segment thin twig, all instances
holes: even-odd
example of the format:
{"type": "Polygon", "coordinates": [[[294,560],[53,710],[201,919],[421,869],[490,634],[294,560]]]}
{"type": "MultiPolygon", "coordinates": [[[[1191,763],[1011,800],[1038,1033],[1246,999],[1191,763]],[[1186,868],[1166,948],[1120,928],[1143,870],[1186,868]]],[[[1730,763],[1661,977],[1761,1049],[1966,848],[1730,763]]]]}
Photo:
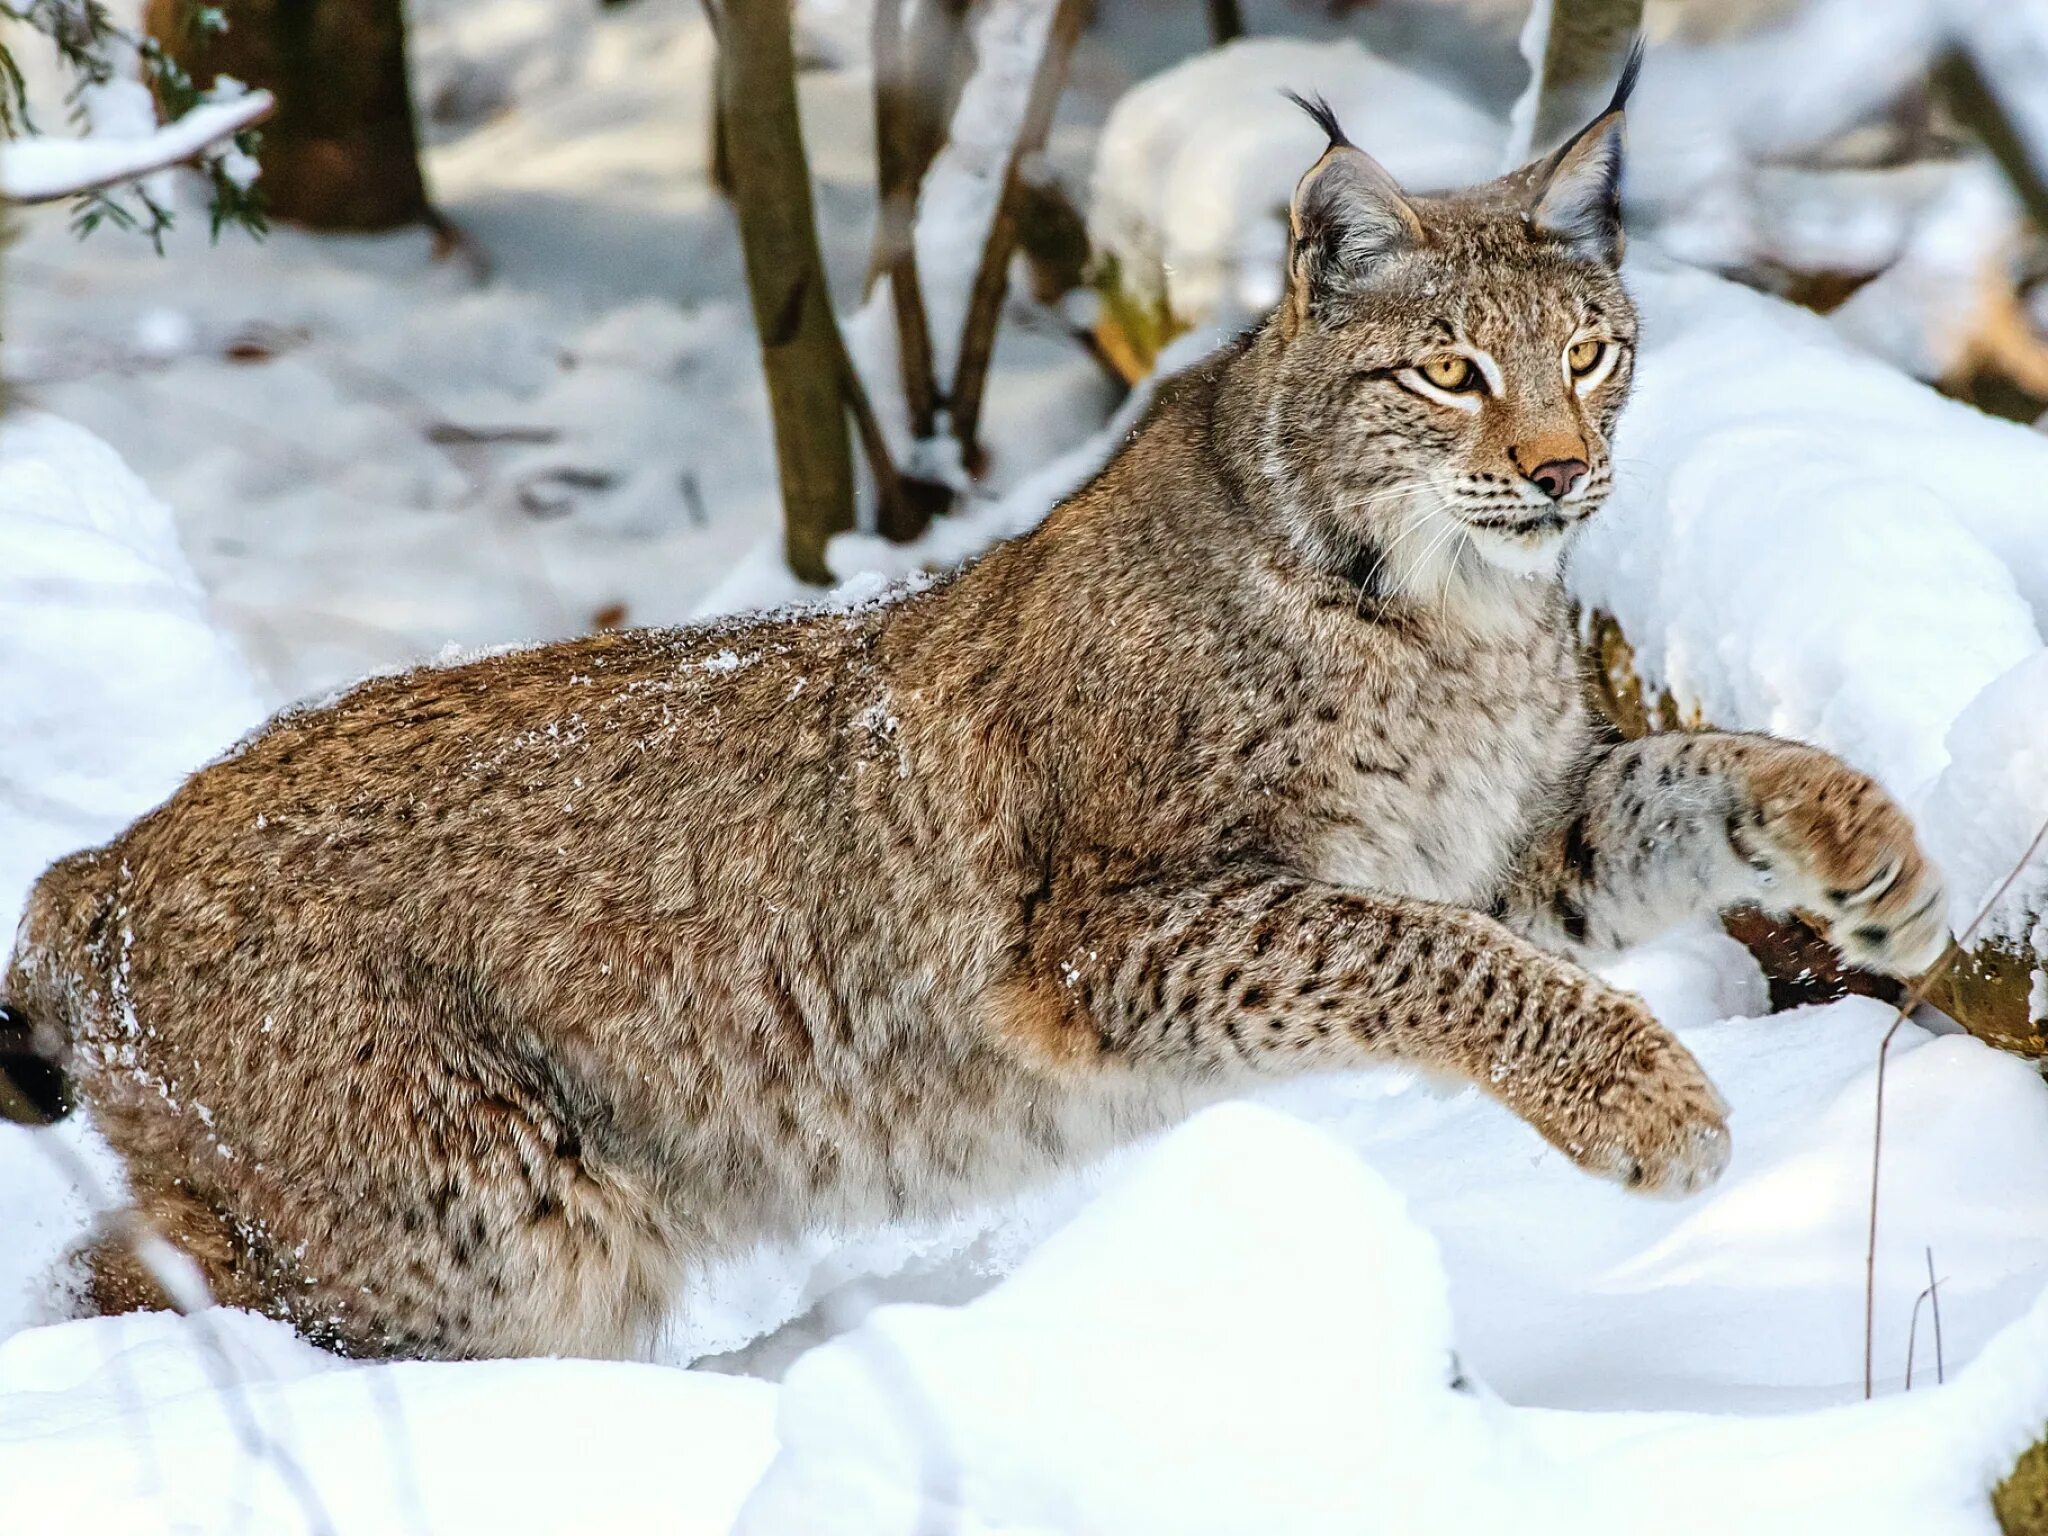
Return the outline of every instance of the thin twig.
{"type": "Polygon", "coordinates": [[[1939,1322],[1938,1282],[1934,1274],[1931,1246],[1925,1250],[1928,1264],[1929,1283],[1916,1297],[1909,1324],[1908,1350],[1903,1388],[1908,1392],[1912,1389],[1917,1341],[1917,1325],[1922,1305],[1932,1301],[1936,1323],[1936,1354],[1937,1384],[1942,1384],[1945,1376],[1940,1339],[1939,1322]]]}
{"type": "Polygon", "coordinates": [[[1899,1028],[1922,1003],[1968,945],[2048,837],[2048,820],[2044,820],[2022,855],[1940,960],[1914,984],[1897,1008],[1896,1014],[1880,1043],[1877,1065],[1866,1258],[1864,1353],[1864,1399],[1874,1397],[1874,1338],[1875,1278],[1885,1082],[1889,1048],[1899,1028]]]}
{"type": "Polygon", "coordinates": [[[1939,1297],[1939,1283],[1935,1277],[1932,1251],[1929,1245],[1925,1251],[1929,1277],[1928,1292],[1930,1299],[1934,1330],[1937,1377],[1937,1385],[1945,1384],[1945,1369],[1939,1297]]]}
{"type": "Polygon", "coordinates": [[[1922,1306],[1926,1303],[1932,1290],[1931,1286],[1922,1290],[1916,1297],[1909,1321],[1908,1348],[1904,1378],[1904,1390],[1908,1392],[1912,1390],[1915,1359],[1917,1348],[1917,1325],[1922,1306]]]}

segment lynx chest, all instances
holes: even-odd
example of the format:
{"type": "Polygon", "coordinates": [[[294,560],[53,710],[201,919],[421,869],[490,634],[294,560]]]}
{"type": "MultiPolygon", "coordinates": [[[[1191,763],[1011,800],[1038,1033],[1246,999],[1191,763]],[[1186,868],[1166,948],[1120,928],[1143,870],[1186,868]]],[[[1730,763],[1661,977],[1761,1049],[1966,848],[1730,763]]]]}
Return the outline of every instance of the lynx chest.
{"type": "Polygon", "coordinates": [[[1338,664],[1337,715],[1309,755],[1298,801],[1303,861],[1315,876],[1352,887],[1469,905],[1486,902],[1583,747],[1587,729],[1574,651],[1563,623],[1532,615],[1529,621],[1481,636],[1432,635],[1417,645],[1401,637],[1338,664]]]}

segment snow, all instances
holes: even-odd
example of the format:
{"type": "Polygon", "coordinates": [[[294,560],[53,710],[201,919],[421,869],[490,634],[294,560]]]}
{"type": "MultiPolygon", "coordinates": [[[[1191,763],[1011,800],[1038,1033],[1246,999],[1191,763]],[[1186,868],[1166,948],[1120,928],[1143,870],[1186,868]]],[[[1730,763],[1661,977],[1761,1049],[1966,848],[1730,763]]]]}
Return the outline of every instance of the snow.
{"type": "Polygon", "coordinates": [[[0,917],[18,912],[32,880],[52,858],[112,835],[261,718],[263,713],[241,657],[210,620],[209,605],[181,552],[174,517],[103,442],[77,427],[40,412],[17,412],[0,421],[0,626],[0,678],[6,678],[0,794],[7,834],[0,836],[0,917]]]}
{"type": "Polygon", "coordinates": [[[735,1527],[740,1536],[814,1529],[877,1536],[928,1530],[1158,1533],[1419,1531],[1636,1532],[1783,1532],[1957,1533],[1993,1529],[1984,1497],[1987,1443],[2018,1449],[2048,1412],[2048,1384],[2033,1355],[2048,1338],[2048,1302],[2022,1318],[1945,1395],[1921,1394],[1869,1408],[1750,1418],[1623,1412],[1569,1413],[1509,1407],[1471,1379],[1438,1250],[1393,1188],[1330,1136],[1261,1107],[1229,1106],[1204,1113],[1142,1159],[996,1289],[966,1307],[894,1306],[803,1358],[787,1375],[777,1416],[780,1452],[735,1527]]]}
{"type": "MultiPolygon", "coordinates": [[[[51,1270],[119,1180],[85,1118],[43,1136],[0,1126],[0,1464],[8,1530],[697,1531],[1726,1531],[1991,1532],[1984,1494],[2048,1415],[2048,1093],[2028,1063],[1906,1023],[1889,1054],[1876,1280],[1876,1403],[1859,1402],[1876,1061],[1892,1012],[1860,998],[1772,1017],[1756,964],[1722,933],[1676,933],[1608,967],[1687,1040],[1732,1105],[1735,1160],[1714,1190],[1678,1205],[1639,1200],[1583,1176],[1496,1104],[1391,1072],[1305,1083],[1221,1110],[1007,1205],[918,1226],[809,1236],[690,1277],[653,1361],[361,1365],[318,1354],[272,1323],[232,1312],[59,1323],[51,1270]],[[1910,1322],[1931,1255],[1942,1281],[1943,1375],[1923,1315],[1912,1393],[1903,1392],[1910,1322]]],[[[639,623],[797,600],[863,606],[1032,525],[1123,441],[1150,389],[1117,409],[1059,321],[1013,298],[991,393],[995,480],[911,547],[850,533],[832,544],[835,595],[795,588],[774,559],[772,457],[728,215],[704,183],[706,30],[693,12],[469,0],[420,6],[417,63],[437,197],[489,256],[493,277],[430,258],[426,238],[171,241],[167,260],[33,216],[9,257],[8,372],[41,408],[0,423],[0,926],[44,859],[108,834],[281,702],[385,666],[580,629],[613,603],[639,623]]],[[[1630,275],[1644,308],[1643,355],[1614,498],[1577,555],[1574,590],[1622,619],[1647,677],[1729,724],[1779,728],[1837,747],[1907,798],[1967,918],[2048,810],[2048,556],[2036,506],[2048,442],[1944,402],[1871,356],[1874,335],[1657,262],[1646,244],[1630,275]]],[[[1416,185],[1491,171],[1506,129],[1451,88],[1356,48],[1258,39],[1124,98],[1103,141],[1095,219],[1134,277],[1206,327],[1169,348],[1162,372],[1194,359],[1270,289],[1280,208],[1317,135],[1273,87],[1324,88],[1357,138],[1416,185]]],[[[842,304],[856,296],[871,214],[860,7],[803,6],[804,84],[824,240],[842,304]]],[[[1956,172],[1849,231],[1871,251],[1906,245],[1956,172]]],[[[1080,117],[1101,113],[1121,78],[1095,34],[1076,61],[1080,117]]],[[[2034,873],[1995,918],[2012,935],[2044,904],[2034,873]]],[[[751,659],[713,645],[697,663],[716,675],[751,659]]],[[[1743,144],[1797,140],[1759,120],[1743,144]]]]}
{"type": "MultiPolygon", "coordinates": [[[[598,614],[623,606],[627,624],[688,621],[744,562],[767,573],[778,512],[766,401],[730,211],[707,181],[710,31],[698,10],[649,4],[611,9],[543,0],[426,5],[415,18],[415,68],[435,203],[475,242],[489,280],[464,256],[436,261],[428,234],[324,238],[281,227],[259,245],[232,233],[213,245],[189,186],[164,258],[111,232],[80,244],[55,209],[27,217],[7,254],[8,319],[0,367],[29,400],[114,442],[154,491],[178,510],[185,553],[271,707],[440,650],[585,632],[598,614]]],[[[996,495],[1093,430],[1114,403],[1098,368],[1037,308],[1015,300],[999,337],[984,423],[992,470],[983,490],[996,495]]],[[[800,76],[825,254],[842,305],[851,307],[867,260],[873,206],[869,80],[859,63],[800,76]]],[[[806,11],[806,32],[863,39],[864,15],[847,24],[806,11]]],[[[769,601],[800,595],[764,581],[769,601]]]]}
{"type": "MultiPolygon", "coordinates": [[[[203,102],[170,124],[158,125],[150,90],[136,79],[118,78],[80,92],[92,132],[81,138],[42,137],[10,141],[0,148],[0,201],[27,203],[51,201],[188,162],[210,148],[268,117],[276,104],[269,92],[256,91],[203,102]]],[[[244,156],[238,156],[244,187],[253,179],[244,156]]]]}
{"type": "Polygon", "coordinates": [[[568,1533],[642,1527],[654,1516],[680,1536],[721,1536],[772,1452],[773,1387],[736,1378],[576,1360],[351,1367],[300,1342],[281,1325],[236,1312],[184,1319],[165,1313],[77,1322],[18,1335],[0,1346],[0,1483],[7,1487],[9,1531],[45,1533],[253,1531],[568,1533]]]}
{"type": "MultiPolygon", "coordinates": [[[[1953,912],[1960,923],[1990,905],[2018,858],[2048,820],[2048,651],[2037,650],[1995,679],[1964,707],[1946,733],[1949,763],[1918,808],[1920,821],[1933,830],[1944,868],[1953,886],[1953,912]]],[[[2027,935],[2034,955],[2048,955],[2027,914],[2043,912],[2045,879],[2036,855],[2004,898],[1991,905],[1985,927],[1989,934],[2014,939],[2027,935]]]]}
{"type": "MultiPolygon", "coordinates": [[[[2018,211],[2015,195],[1990,161],[1972,158],[1949,170],[1917,210],[1917,218],[1891,241],[1895,251],[1869,261],[1884,270],[1854,293],[1829,317],[1845,337],[1919,378],[1938,379],[1957,371],[1958,340],[1974,333],[1993,276],[2008,255],[2018,211]]],[[[1842,248],[1838,232],[1833,249],[1842,248]]]]}

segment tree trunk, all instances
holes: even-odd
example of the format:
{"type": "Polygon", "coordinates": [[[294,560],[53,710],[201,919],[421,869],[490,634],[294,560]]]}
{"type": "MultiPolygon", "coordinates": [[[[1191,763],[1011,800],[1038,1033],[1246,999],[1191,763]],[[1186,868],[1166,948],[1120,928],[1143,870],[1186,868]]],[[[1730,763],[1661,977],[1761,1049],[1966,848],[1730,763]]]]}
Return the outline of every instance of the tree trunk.
{"type": "Polygon", "coordinates": [[[262,187],[268,216],[317,229],[363,231],[390,229],[425,219],[430,209],[421,172],[406,53],[402,0],[213,0],[229,22],[225,33],[210,32],[192,24],[203,0],[149,0],[144,17],[147,30],[204,88],[219,73],[271,91],[277,96],[278,110],[263,130],[262,187]]]}
{"type": "Polygon", "coordinates": [[[1212,46],[1220,46],[1244,36],[1244,25],[1238,0],[1204,0],[1212,46]]]}
{"type": "Polygon", "coordinates": [[[823,584],[831,579],[823,554],[831,535],[854,527],[854,484],[845,404],[850,380],[815,229],[810,179],[798,112],[788,0],[719,0],[712,13],[719,37],[718,88],[749,290],[770,397],[784,510],[786,556],[793,571],[804,581],[823,584]]]}

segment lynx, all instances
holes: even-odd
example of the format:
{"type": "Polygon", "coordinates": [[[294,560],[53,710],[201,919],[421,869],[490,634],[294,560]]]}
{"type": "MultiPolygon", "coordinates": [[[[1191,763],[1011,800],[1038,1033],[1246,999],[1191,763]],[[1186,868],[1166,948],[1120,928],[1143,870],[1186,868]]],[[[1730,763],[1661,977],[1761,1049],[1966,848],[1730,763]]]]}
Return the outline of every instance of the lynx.
{"type": "MultiPolygon", "coordinates": [[[[14,1116],[60,1113],[75,1091],[126,1164],[136,1211],[199,1265],[218,1300],[284,1317],[317,1341],[360,1356],[628,1355],[644,1347],[684,1271],[768,1238],[959,1208],[1165,1125],[1197,1104],[1291,1075],[1398,1064],[1479,1086],[1585,1169],[1641,1191],[1681,1195],[1714,1180],[1730,1152],[1723,1104],[1693,1059],[1635,997],[1600,982],[1578,960],[1738,902],[1817,913],[1855,960],[1900,974],[1925,966],[1944,943],[1939,887],[1903,816],[1873,782],[1816,749],[1764,737],[1692,732],[1617,744],[1589,724],[1559,560],[1611,485],[1610,438],[1631,382],[1636,319],[1617,273],[1624,90],[1561,150],[1502,180],[1451,195],[1410,195],[1318,109],[1331,142],[1294,191],[1285,297],[1267,321],[1166,385],[1122,451],[1039,526],[951,577],[879,602],[683,629],[614,633],[366,682],[332,705],[283,714],[105,847],[59,861],[36,887],[5,982],[14,1116]]],[[[151,1278],[111,1236],[82,1251],[85,1301],[103,1311],[162,1304],[151,1278]]]]}

